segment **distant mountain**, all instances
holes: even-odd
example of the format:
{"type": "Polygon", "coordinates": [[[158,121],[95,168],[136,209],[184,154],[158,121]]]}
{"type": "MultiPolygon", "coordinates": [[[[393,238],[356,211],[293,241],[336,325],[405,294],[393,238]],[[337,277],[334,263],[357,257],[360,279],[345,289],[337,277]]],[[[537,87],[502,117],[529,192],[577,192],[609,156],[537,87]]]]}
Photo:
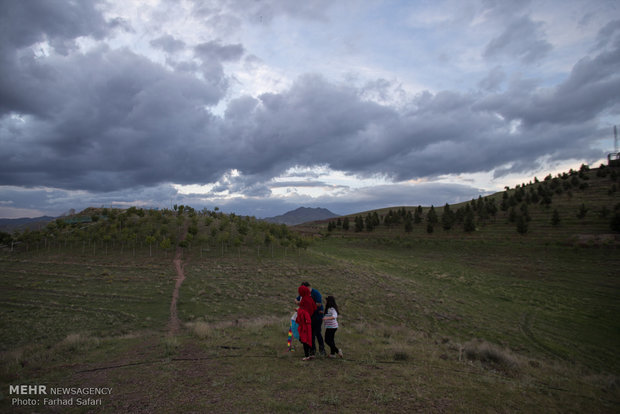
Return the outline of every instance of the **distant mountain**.
{"type": "Polygon", "coordinates": [[[42,217],[30,218],[6,219],[0,219],[0,231],[11,233],[16,230],[21,231],[27,229],[34,230],[44,226],[48,223],[56,219],[55,217],[47,216],[40,216],[42,217]]]}
{"type": "Polygon", "coordinates": [[[301,207],[297,209],[278,216],[262,219],[265,221],[272,223],[279,223],[289,225],[295,225],[307,222],[320,220],[324,220],[337,217],[339,216],[324,208],[311,208],[301,207]]]}

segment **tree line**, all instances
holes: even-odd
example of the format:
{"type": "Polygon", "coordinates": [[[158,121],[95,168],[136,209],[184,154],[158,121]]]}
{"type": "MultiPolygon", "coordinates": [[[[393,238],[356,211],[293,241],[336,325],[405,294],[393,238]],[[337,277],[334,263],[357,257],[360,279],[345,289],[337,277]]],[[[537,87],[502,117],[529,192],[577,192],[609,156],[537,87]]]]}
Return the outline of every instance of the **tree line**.
{"type": "MultiPolygon", "coordinates": [[[[506,186],[498,206],[495,197],[478,197],[455,210],[447,202],[439,215],[433,205],[426,211],[420,206],[412,210],[403,208],[391,209],[381,215],[376,211],[352,217],[354,232],[371,232],[379,226],[389,229],[402,228],[407,233],[411,233],[415,225],[425,224],[427,233],[433,233],[439,226],[445,231],[460,229],[467,233],[474,232],[477,227],[496,220],[499,211],[503,212],[509,222],[514,225],[517,232],[521,234],[527,234],[531,220],[530,207],[536,205],[546,210],[551,208],[554,197],[564,194],[569,198],[573,198],[573,191],[586,191],[589,187],[589,167],[583,164],[578,171],[572,170],[559,174],[555,177],[548,175],[541,181],[536,178],[528,184],[516,185],[513,190],[506,186]]],[[[601,219],[610,219],[610,227],[612,231],[620,232],[620,202],[610,209],[604,205],[596,212],[601,219]]],[[[613,195],[617,190],[618,169],[602,165],[597,169],[596,176],[610,179],[612,184],[607,191],[608,195],[613,195]]],[[[350,231],[349,217],[329,221],[327,229],[329,233],[337,230],[350,231]]],[[[583,220],[591,210],[586,204],[582,203],[574,213],[577,219],[583,220]]],[[[563,219],[559,210],[556,208],[551,211],[550,223],[554,226],[559,226],[563,219]]]]}
{"type": "Polygon", "coordinates": [[[284,249],[285,255],[289,248],[306,249],[312,240],[291,231],[286,225],[270,223],[252,217],[221,213],[217,207],[213,210],[204,209],[200,211],[185,205],[174,205],[173,209],[144,209],[133,206],[127,209],[103,208],[89,208],[75,215],[56,219],[39,230],[26,230],[12,234],[0,232],[0,244],[25,251],[69,247],[95,254],[102,251],[114,250],[123,253],[130,251],[134,254],[136,249],[148,249],[149,256],[159,252],[167,253],[179,247],[185,249],[196,249],[220,252],[222,255],[232,250],[240,254],[242,249],[253,249],[260,255],[270,251],[272,255],[275,247],[284,249]]]}

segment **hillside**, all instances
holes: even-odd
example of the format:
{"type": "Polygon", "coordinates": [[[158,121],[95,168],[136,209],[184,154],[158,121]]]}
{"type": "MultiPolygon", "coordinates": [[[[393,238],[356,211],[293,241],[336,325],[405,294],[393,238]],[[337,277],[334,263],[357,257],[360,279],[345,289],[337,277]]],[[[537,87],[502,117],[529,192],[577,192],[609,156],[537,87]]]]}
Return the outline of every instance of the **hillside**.
{"type": "Polygon", "coordinates": [[[604,166],[594,169],[583,166],[579,171],[572,170],[554,177],[535,178],[531,181],[492,195],[453,205],[435,206],[408,206],[389,208],[354,214],[334,220],[307,223],[294,227],[304,234],[356,237],[370,237],[407,239],[468,238],[494,240],[498,239],[523,238],[529,240],[593,244],[608,243],[617,244],[620,231],[620,200],[618,196],[618,177],[620,169],[604,166]]]}
{"type": "Polygon", "coordinates": [[[330,219],[338,216],[327,209],[321,208],[313,208],[301,207],[297,209],[275,217],[265,218],[264,221],[289,225],[296,225],[308,222],[330,219]]]}
{"type": "MultiPolygon", "coordinates": [[[[113,209],[91,208],[72,216],[57,219],[40,230],[24,232],[14,237],[12,248],[0,248],[0,389],[17,384],[43,384],[49,387],[110,387],[113,394],[101,396],[96,407],[46,406],[41,395],[28,396],[37,402],[37,412],[259,412],[396,412],[613,413],[620,407],[620,361],[616,356],[620,335],[618,295],[620,258],[610,224],[617,215],[616,169],[581,169],[459,205],[434,207],[438,221],[429,233],[431,206],[422,207],[416,224],[416,207],[390,208],[372,212],[349,216],[350,230],[343,229],[344,217],[292,228],[237,215],[176,205],[173,210],[113,209]],[[301,344],[294,340],[289,353],[287,339],[298,285],[306,279],[325,296],[335,295],[340,311],[337,345],[343,349],[344,359],[319,358],[303,363],[301,344]],[[447,210],[455,212],[451,228],[445,229],[441,223],[447,210]],[[527,232],[517,232],[518,216],[527,222],[527,232]],[[355,232],[355,216],[362,217],[363,228],[355,232]],[[552,224],[553,211],[558,210],[559,222],[552,224]],[[410,213],[411,231],[405,229],[410,213]],[[474,227],[465,232],[466,221],[474,227]]],[[[6,394],[0,396],[0,412],[32,413],[32,406],[16,406],[6,394]]]]}

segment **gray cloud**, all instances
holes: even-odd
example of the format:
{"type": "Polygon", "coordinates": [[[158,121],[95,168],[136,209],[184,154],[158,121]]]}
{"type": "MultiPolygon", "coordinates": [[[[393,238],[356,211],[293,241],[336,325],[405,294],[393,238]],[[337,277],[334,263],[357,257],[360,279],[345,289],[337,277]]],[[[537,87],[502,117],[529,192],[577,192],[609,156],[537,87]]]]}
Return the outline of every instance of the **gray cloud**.
{"type": "Polygon", "coordinates": [[[236,61],[240,59],[244,51],[242,45],[238,44],[234,45],[222,45],[214,41],[202,43],[194,48],[196,55],[204,61],[214,60],[218,62],[227,61],[236,61]]]}
{"type": "Polygon", "coordinates": [[[20,209],[44,210],[48,214],[56,216],[63,214],[72,208],[80,211],[88,207],[110,206],[123,207],[130,205],[158,208],[169,208],[183,198],[171,185],[161,185],[153,187],[141,187],[129,188],[118,191],[93,193],[80,191],[71,191],[59,189],[41,188],[0,187],[0,199],[12,201],[7,204],[0,204],[0,217],[5,207],[11,208],[16,207],[20,209]]]}
{"type": "MultiPolygon", "coordinates": [[[[19,100],[6,108],[0,122],[2,148],[0,173],[1,183],[19,185],[42,185],[76,189],[109,190],[129,186],[154,184],[175,177],[194,173],[186,165],[201,165],[209,162],[209,156],[217,152],[212,148],[204,148],[201,142],[213,118],[204,108],[218,103],[225,91],[220,84],[211,85],[188,74],[171,72],[127,50],[98,49],[87,54],[54,60],[54,66],[41,64],[35,59],[21,60],[19,70],[13,74],[11,87],[19,100]],[[9,113],[22,113],[22,119],[17,119],[9,113]]],[[[199,179],[213,180],[218,177],[202,175],[199,179]]]]}
{"type": "MultiPolygon", "coordinates": [[[[168,34],[154,39],[150,44],[171,54],[191,46],[195,59],[168,62],[168,68],[128,49],[113,49],[104,45],[82,52],[73,48],[76,37],[104,38],[119,21],[106,22],[93,3],[50,7],[47,2],[3,2],[0,17],[0,63],[4,71],[0,81],[0,182],[3,200],[20,200],[31,209],[36,204],[6,186],[45,187],[58,189],[53,199],[81,201],[71,190],[85,190],[93,205],[108,200],[168,197],[171,183],[186,184],[219,183],[207,200],[216,200],[220,191],[242,194],[250,200],[271,196],[271,179],[294,167],[324,166],[362,177],[383,176],[396,181],[495,170],[496,176],[533,169],[544,159],[555,161],[577,158],[598,159],[603,152],[592,147],[593,139],[601,136],[597,118],[620,105],[620,73],[620,41],[613,22],[601,29],[594,54],[577,61],[566,80],[553,87],[542,88],[534,79],[514,79],[504,88],[505,74],[498,66],[479,82],[479,91],[459,92],[452,91],[424,92],[408,99],[397,82],[380,78],[357,87],[346,83],[336,83],[314,73],[301,76],[286,90],[254,96],[241,96],[229,101],[222,117],[211,112],[229,94],[229,80],[224,71],[224,63],[240,61],[246,53],[244,45],[212,40],[189,46],[168,34]],[[46,39],[56,51],[44,56],[34,53],[29,46],[46,39]],[[395,93],[403,105],[387,104],[395,93]],[[8,17],[33,23],[21,27],[8,17]],[[52,18],[43,14],[51,7],[52,18]],[[229,174],[237,169],[242,175],[229,174]]],[[[550,51],[541,26],[526,16],[515,18],[498,4],[490,4],[488,11],[511,22],[500,36],[490,41],[485,52],[489,58],[511,54],[532,63],[550,51]]],[[[230,1],[222,8],[200,9],[206,15],[229,12],[232,8],[247,7],[249,15],[272,8],[274,14],[318,20],[325,2],[311,2],[295,11],[283,3],[230,1]]],[[[406,204],[425,203],[411,200],[412,186],[368,190],[369,199],[351,198],[357,205],[372,206],[383,195],[406,204]],[[405,188],[411,193],[398,199],[397,191],[405,188]]],[[[28,197],[54,207],[44,190],[32,190],[28,197]]],[[[318,199],[343,211],[354,204],[328,199],[318,199]]],[[[472,188],[442,187],[455,194],[471,194],[472,188]]],[[[450,199],[426,201],[439,204],[450,199]]],[[[197,194],[187,200],[202,200],[197,194]]]]}
{"type": "Polygon", "coordinates": [[[0,7],[0,44],[7,45],[16,48],[28,46],[40,41],[49,40],[51,45],[55,47],[60,54],[67,54],[67,43],[80,36],[91,36],[98,39],[102,38],[108,33],[110,25],[106,22],[96,6],[102,1],[77,2],[62,0],[54,1],[38,0],[24,1],[2,1],[0,7]]]}
{"type": "Polygon", "coordinates": [[[152,46],[163,50],[169,53],[174,53],[184,49],[186,45],[183,41],[179,40],[168,34],[156,38],[150,42],[152,46]]]}
{"type": "MultiPolygon", "coordinates": [[[[297,187],[301,188],[304,187],[336,187],[334,186],[322,181],[280,181],[278,182],[274,182],[269,184],[270,187],[274,188],[297,187]]],[[[341,188],[349,188],[344,186],[341,188]]]]}
{"type": "Polygon", "coordinates": [[[484,51],[483,56],[487,58],[491,58],[500,57],[504,55],[512,57],[518,57],[525,63],[532,63],[539,60],[544,57],[551,51],[552,45],[544,38],[543,23],[532,21],[529,16],[522,16],[511,22],[500,35],[489,42],[484,51]]]}
{"type": "Polygon", "coordinates": [[[478,84],[480,88],[487,92],[495,92],[500,88],[506,77],[504,70],[498,66],[489,71],[486,77],[481,80],[478,84]]]}
{"type": "Polygon", "coordinates": [[[555,124],[559,125],[585,123],[592,120],[609,106],[620,103],[620,98],[616,92],[620,89],[620,74],[617,69],[620,65],[620,43],[614,49],[602,52],[593,58],[585,57],[575,64],[567,80],[556,87],[541,90],[531,87],[525,87],[521,84],[513,84],[510,90],[505,93],[482,98],[475,108],[498,112],[508,119],[512,120],[517,119],[522,120],[525,125],[548,124],[555,124]]]}
{"type": "Polygon", "coordinates": [[[616,48],[618,48],[620,43],[620,19],[616,19],[607,23],[603,28],[601,28],[597,36],[597,41],[595,46],[595,50],[603,48],[609,45],[611,45],[616,48]]]}
{"type": "Polygon", "coordinates": [[[275,18],[282,16],[287,16],[300,19],[321,20],[327,20],[327,16],[325,12],[334,3],[328,0],[309,0],[302,2],[293,2],[274,0],[227,0],[219,2],[216,4],[208,3],[198,0],[194,0],[193,13],[205,19],[205,24],[213,25],[223,30],[240,25],[239,16],[248,22],[256,24],[266,24],[271,22],[275,18]]]}
{"type": "MultiPolygon", "coordinates": [[[[263,183],[291,167],[323,165],[360,176],[383,175],[399,180],[453,173],[487,171],[522,158],[535,160],[545,156],[564,159],[577,153],[594,158],[601,155],[589,145],[597,114],[620,99],[612,92],[619,89],[620,76],[615,72],[619,58],[617,49],[579,62],[563,85],[541,92],[535,83],[516,83],[504,93],[484,96],[473,93],[440,92],[419,94],[403,111],[363,99],[363,91],[350,86],[332,83],[317,75],[302,76],[286,92],[261,95],[258,99],[246,96],[231,101],[223,118],[215,117],[203,108],[218,102],[226,89],[183,73],[169,71],[129,51],[100,49],[88,54],[54,60],[52,68],[33,59],[25,61],[23,85],[37,84],[38,95],[28,96],[36,110],[22,121],[6,114],[1,121],[3,150],[0,177],[3,184],[32,186],[37,185],[104,191],[166,182],[187,183],[217,182],[230,169],[238,169],[243,175],[229,188],[251,194],[269,194],[263,183]],[[511,131],[512,120],[522,125],[511,131]],[[87,74],[80,69],[85,67],[92,68],[87,74]]],[[[216,56],[223,49],[212,45],[205,49],[216,56]]],[[[222,52],[232,59],[242,52],[235,47],[236,53],[222,52]]]]}

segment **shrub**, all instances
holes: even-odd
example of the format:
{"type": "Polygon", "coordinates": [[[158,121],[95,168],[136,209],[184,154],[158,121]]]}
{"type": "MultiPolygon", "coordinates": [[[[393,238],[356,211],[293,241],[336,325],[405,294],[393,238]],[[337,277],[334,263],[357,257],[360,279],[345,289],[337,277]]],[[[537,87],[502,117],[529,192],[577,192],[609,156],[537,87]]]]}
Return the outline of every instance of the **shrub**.
{"type": "Polygon", "coordinates": [[[510,351],[488,342],[481,339],[466,342],[463,347],[463,351],[466,358],[479,361],[483,364],[506,373],[516,373],[519,369],[520,363],[519,358],[510,351]]]}
{"type": "Polygon", "coordinates": [[[75,352],[83,351],[92,347],[97,347],[100,342],[98,338],[93,338],[77,333],[70,334],[57,345],[57,349],[66,351],[75,352]]]}
{"type": "Polygon", "coordinates": [[[577,216],[578,219],[582,219],[586,217],[588,210],[588,208],[584,205],[586,204],[582,204],[580,207],[578,212],[576,216],[577,216]]]}
{"type": "Polygon", "coordinates": [[[393,356],[393,359],[396,361],[407,361],[409,358],[409,356],[407,352],[403,351],[396,351],[393,356]]]}
{"type": "Polygon", "coordinates": [[[200,322],[191,323],[187,323],[188,328],[190,328],[192,334],[196,336],[201,339],[204,339],[210,336],[212,332],[212,329],[207,323],[199,321],[200,322]]]}
{"type": "Polygon", "coordinates": [[[177,353],[177,349],[179,346],[179,341],[177,337],[168,335],[163,340],[164,355],[165,357],[169,357],[177,353]]]}

